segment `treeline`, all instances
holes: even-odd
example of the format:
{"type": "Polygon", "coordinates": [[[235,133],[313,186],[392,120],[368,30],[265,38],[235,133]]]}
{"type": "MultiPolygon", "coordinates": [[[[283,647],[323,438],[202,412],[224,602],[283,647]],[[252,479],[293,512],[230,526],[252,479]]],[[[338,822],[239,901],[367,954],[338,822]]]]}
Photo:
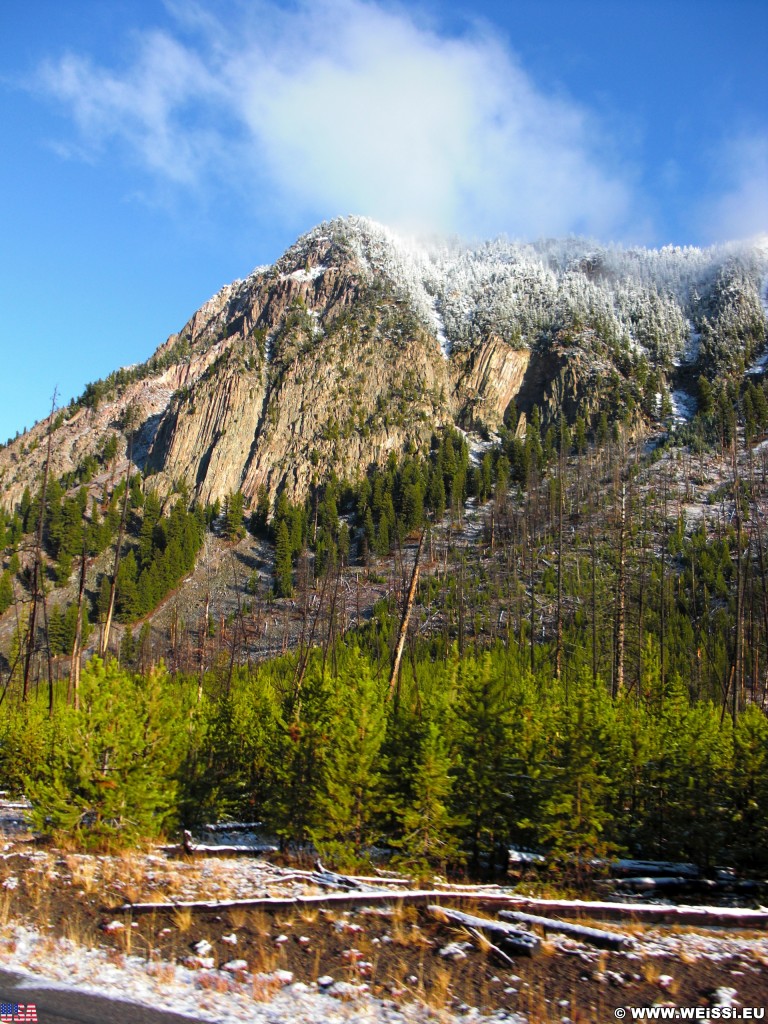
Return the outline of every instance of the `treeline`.
{"type": "Polygon", "coordinates": [[[340,481],[334,476],[315,487],[304,502],[293,505],[281,491],[276,498],[272,510],[265,488],[260,490],[249,524],[253,533],[269,537],[275,545],[274,593],[280,597],[290,597],[294,589],[294,571],[303,552],[313,552],[314,573],[321,575],[328,570],[349,563],[351,556],[368,566],[376,556],[387,557],[408,537],[441,522],[447,511],[456,519],[461,518],[467,497],[477,494],[484,500],[497,480],[504,486],[509,475],[509,467],[494,469],[496,460],[489,455],[479,469],[470,464],[469,451],[465,438],[458,431],[448,428],[440,436],[434,435],[427,455],[413,450],[399,459],[393,452],[383,466],[372,465],[358,482],[340,481]]]}
{"type": "Polygon", "coordinates": [[[152,489],[146,489],[138,472],[115,481],[115,463],[118,447],[116,434],[106,436],[97,458],[90,456],[75,470],[63,477],[47,479],[33,496],[27,487],[14,513],[0,512],[0,547],[4,562],[0,578],[0,614],[28,599],[43,606],[40,617],[30,613],[29,622],[19,622],[10,647],[8,688],[24,663],[24,691],[28,690],[29,674],[27,648],[47,653],[49,658],[73,654],[79,621],[80,645],[87,642],[91,624],[114,618],[120,623],[132,623],[152,611],[194,566],[204,535],[219,513],[190,503],[188,491],[182,488],[163,504],[152,489]],[[73,574],[81,582],[77,601],[45,600],[51,585],[64,588],[72,582],[73,574]],[[87,485],[98,470],[108,475],[96,493],[87,485]],[[105,566],[96,575],[93,588],[94,564],[105,566]]]}
{"type": "Polygon", "coordinates": [[[219,818],[257,820],[284,844],[310,844],[340,867],[365,862],[374,847],[387,847],[396,862],[413,871],[469,869],[475,875],[500,863],[510,842],[537,849],[575,868],[594,855],[628,854],[638,857],[690,860],[706,868],[724,862],[755,871],[768,868],[768,720],[753,704],[731,721],[711,702],[693,701],[677,676],[662,684],[658,648],[649,637],[641,691],[612,697],[604,679],[593,679],[587,656],[574,651],[558,680],[547,665],[531,673],[526,652],[515,644],[461,657],[454,646],[441,658],[424,645],[404,667],[395,691],[389,693],[387,666],[354,643],[337,645],[330,659],[316,651],[302,675],[296,656],[203,678],[169,677],[162,667],[142,677],[93,659],[82,672],[80,710],[59,701],[53,720],[41,702],[7,703],[0,710],[0,785],[31,797],[35,826],[47,833],[64,832],[85,845],[125,844],[219,818]]]}
{"type": "MultiPolygon", "coordinates": [[[[152,611],[194,566],[206,529],[205,511],[198,506],[188,509],[186,501],[181,498],[173,506],[167,515],[163,515],[160,501],[155,493],[151,491],[145,497],[140,522],[137,526],[137,541],[120,560],[116,581],[116,612],[119,622],[132,622],[152,611]]],[[[99,613],[104,614],[109,600],[110,580],[106,575],[102,579],[98,602],[99,613]]]]}

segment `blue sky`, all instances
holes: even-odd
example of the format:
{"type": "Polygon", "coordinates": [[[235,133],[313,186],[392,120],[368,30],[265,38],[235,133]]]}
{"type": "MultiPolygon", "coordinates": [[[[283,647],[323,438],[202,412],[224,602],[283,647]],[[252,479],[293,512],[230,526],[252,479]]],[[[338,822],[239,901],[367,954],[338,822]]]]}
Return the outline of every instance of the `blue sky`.
{"type": "Polygon", "coordinates": [[[344,0],[279,3],[255,0],[5,0],[0,7],[0,225],[1,338],[0,440],[46,415],[55,387],[61,405],[116,367],[143,360],[221,285],[275,259],[298,235],[326,217],[364,213],[403,230],[520,237],[580,233],[600,239],[649,244],[703,244],[768,232],[768,5],[762,0],[590,0],[399,4],[344,0]]]}

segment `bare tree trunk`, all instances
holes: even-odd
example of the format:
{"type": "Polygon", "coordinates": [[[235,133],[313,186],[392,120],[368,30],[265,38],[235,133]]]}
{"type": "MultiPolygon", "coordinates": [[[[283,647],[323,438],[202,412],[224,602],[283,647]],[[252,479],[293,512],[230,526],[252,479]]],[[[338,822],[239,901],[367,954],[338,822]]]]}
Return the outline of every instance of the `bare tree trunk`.
{"type": "Polygon", "coordinates": [[[127,464],[125,482],[125,491],[121,518],[115,552],[108,608],[103,628],[100,647],[100,655],[103,659],[107,652],[116,596],[117,577],[121,556],[121,551],[126,525],[130,491],[130,469],[132,457],[132,424],[129,423],[129,433],[127,457],[127,464]]]}
{"type": "MultiPolygon", "coordinates": [[[[328,652],[333,636],[336,608],[341,571],[340,566],[337,566],[333,592],[329,612],[328,629],[323,650],[322,671],[324,676],[327,660],[328,652]]],[[[328,575],[328,569],[325,574],[328,575]]]]}
{"type": "Polygon", "coordinates": [[[32,657],[35,645],[35,639],[37,612],[37,608],[44,582],[42,578],[42,553],[46,495],[50,464],[53,420],[56,400],[56,391],[54,391],[48,428],[47,451],[42,481],[34,557],[32,584],[32,598],[26,643],[26,652],[24,665],[22,697],[25,701],[28,694],[32,657]]]}
{"type": "Polygon", "coordinates": [[[623,691],[624,681],[625,625],[625,561],[626,487],[622,480],[621,489],[619,531],[619,554],[617,584],[616,605],[615,646],[615,664],[613,693],[614,697],[623,691]]]}
{"type": "Polygon", "coordinates": [[[84,540],[82,553],[75,635],[70,666],[70,685],[73,695],[73,702],[75,710],[79,710],[79,690],[81,666],[82,631],[83,607],[87,565],[86,544],[84,540]]]}
{"type": "Polygon", "coordinates": [[[297,709],[300,708],[300,695],[303,682],[312,648],[316,625],[322,613],[329,574],[325,573],[323,576],[323,581],[317,609],[311,626],[307,643],[303,651],[300,652],[294,683],[294,695],[297,709]]]}
{"type": "Polygon", "coordinates": [[[50,645],[48,615],[47,610],[47,601],[44,586],[41,595],[42,601],[44,632],[45,636],[48,676],[48,712],[49,718],[53,718],[54,698],[54,687],[53,664],[50,645]]]}
{"type": "Polygon", "coordinates": [[[559,467],[558,480],[558,532],[557,555],[557,596],[556,649],[555,670],[556,678],[560,680],[562,673],[563,649],[563,529],[564,503],[564,456],[562,443],[561,445],[558,463],[559,467]]]}
{"type": "Polygon", "coordinates": [[[205,659],[209,626],[210,608],[210,592],[207,590],[205,601],[202,624],[200,635],[199,656],[200,657],[198,683],[197,700],[198,705],[201,702],[203,694],[203,685],[205,670],[205,659]]]}
{"type": "Polygon", "coordinates": [[[397,645],[393,661],[388,690],[388,699],[392,699],[398,677],[402,655],[412,608],[415,600],[419,574],[419,563],[426,531],[422,530],[421,536],[417,550],[409,589],[402,616],[397,645]]]}

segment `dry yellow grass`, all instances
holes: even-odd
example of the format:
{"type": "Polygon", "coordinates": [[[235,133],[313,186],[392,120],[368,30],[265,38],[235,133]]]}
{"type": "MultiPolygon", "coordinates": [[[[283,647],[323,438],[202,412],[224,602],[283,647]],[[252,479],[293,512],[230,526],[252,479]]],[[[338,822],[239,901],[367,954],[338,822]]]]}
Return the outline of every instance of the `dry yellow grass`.
{"type": "Polygon", "coordinates": [[[176,907],[173,912],[173,919],[174,925],[181,934],[187,934],[191,929],[193,922],[193,913],[191,907],[176,907]]]}
{"type": "Polygon", "coordinates": [[[240,907],[232,907],[227,910],[227,918],[229,922],[234,929],[239,929],[244,927],[248,919],[248,912],[246,908],[240,907]]]}

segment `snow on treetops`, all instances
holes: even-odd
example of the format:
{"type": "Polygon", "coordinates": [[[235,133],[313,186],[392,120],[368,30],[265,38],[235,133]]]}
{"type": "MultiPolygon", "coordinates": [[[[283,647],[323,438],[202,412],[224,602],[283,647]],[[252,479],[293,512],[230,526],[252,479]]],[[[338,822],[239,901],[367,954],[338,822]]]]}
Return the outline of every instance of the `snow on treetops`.
{"type": "Polygon", "coordinates": [[[412,307],[426,327],[440,339],[444,352],[471,347],[494,332],[513,344],[528,348],[543,336],[591,327],[606,341],[649,354],[652,359],[684,357],[692,328],[697,331],[710,312],[712,291],[726,284],[749,292],[756,310],[764,317],[761,291],[768,269],[768,247],[753,242],[706,248],[667,246],[661,249],[625,248],[573,237],[527,243],[500,238],[474,246],[456,239],[421,239],[403,236],[367,218],[354,216],[324,222],[300,238],[274,266],[283,274],[317,264],[332,265],[334,259],[352,259],[366,279],[383,276],[412,307]]]}

